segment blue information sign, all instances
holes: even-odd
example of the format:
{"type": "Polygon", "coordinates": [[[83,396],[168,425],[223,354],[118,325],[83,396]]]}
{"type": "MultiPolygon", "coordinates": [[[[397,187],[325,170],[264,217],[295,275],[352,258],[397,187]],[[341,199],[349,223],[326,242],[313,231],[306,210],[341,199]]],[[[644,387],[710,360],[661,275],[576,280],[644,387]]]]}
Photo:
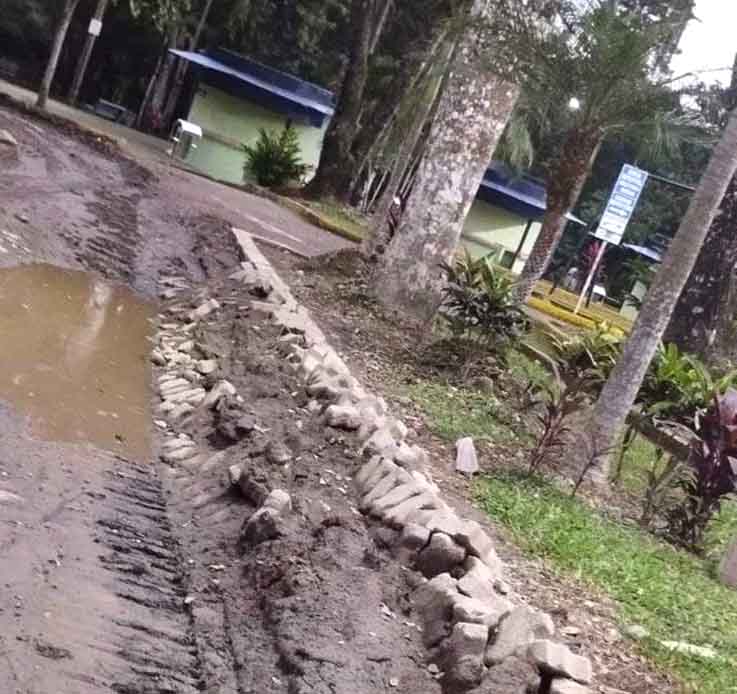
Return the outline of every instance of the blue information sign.
{"type": "Polygon", "coordinates": [[[642,191],[647,181],[648,173],[632,165],[625,164],[622,169],[612,192],[596,232],[594,236],[611,244],[618,245],[623,237],[624,232],[637,204],[642,191]]]}

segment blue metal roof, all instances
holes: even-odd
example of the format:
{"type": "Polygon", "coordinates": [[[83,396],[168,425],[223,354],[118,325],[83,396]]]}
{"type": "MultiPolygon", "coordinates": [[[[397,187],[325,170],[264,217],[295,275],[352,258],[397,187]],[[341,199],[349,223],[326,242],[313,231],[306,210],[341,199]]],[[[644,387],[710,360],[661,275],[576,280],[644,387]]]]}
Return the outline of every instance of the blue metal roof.
{"type": "Polygon", "coordinates": [[[261,102],[266,101],[271,108],[289,115],[302,115],[308,117],[318,127],[334,113],[334,96],[329,90],[266,66],[238,54],[222,49],[212,51],[210,55],[174,49],[170,49],[171,53],[201,68],[205,74],[207,82],[225,90],[261,102]]]}
{"type": "MultiPolygon", "coordinates": [[[[524,175],[517,175],[501,162],[492,162],[485,174],[477,195],[478,198],[528,219],[542,220],[547,208],[546,203],[547,193],[544,185],[524,175]]],[[[586,225],[583,221],[568,213],[567,218],[577,224],[586,225]]]]}

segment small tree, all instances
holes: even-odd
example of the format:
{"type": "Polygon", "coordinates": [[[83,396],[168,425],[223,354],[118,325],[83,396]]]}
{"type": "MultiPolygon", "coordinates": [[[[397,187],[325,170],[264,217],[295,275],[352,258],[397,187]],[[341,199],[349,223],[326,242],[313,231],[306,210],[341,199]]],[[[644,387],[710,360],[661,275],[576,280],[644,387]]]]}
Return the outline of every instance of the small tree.
{"type": "Polygon", "coordinates": [[[299,140],[295,128],[288,123],[281,132],[269,132],[262,128],[259,132],[259,137],[254,146],[242,145],[246,155],[246,162],[244,168],[244,177],[253,176],[261,186],[271,188],[284,186],[293,181],[300,181],[307,173],[310,168],[301,161],[299,140]]]}
{"type": "Polygon", "coordinates": [[[594,0],[581,9],[581,4],[562,2],[553,22],[545,23],[520,12],[512,0],[501,3],[495,24],[500,44],[495,60],[501,66],[507,65],[523,86],[522,96],[506,134],[507,150],[514,152],[521,145],[528,150],[533,142],[539,146],[536,158],[544,171],[547,182],[547,209],[539,234],[517,285],[517,298],[521,303],[529,297],[536,282],[544,273],[563,234],[569,213],[577,201],[603,139],[614,133],[646,127],[657,130],[650,138],[660,146],[670,142],[661,136],[663,128],[671,124],[661,116],[676,106],[672,94],[652,81],[655,58],[674,26],[663,17],[603,0],[594,0]]]}

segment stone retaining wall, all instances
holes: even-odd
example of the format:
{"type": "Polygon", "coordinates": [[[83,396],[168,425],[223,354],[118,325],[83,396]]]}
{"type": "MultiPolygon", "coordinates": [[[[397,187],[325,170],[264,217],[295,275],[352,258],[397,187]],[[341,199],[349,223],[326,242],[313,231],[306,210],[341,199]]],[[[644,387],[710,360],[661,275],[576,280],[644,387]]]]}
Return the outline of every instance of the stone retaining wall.
{"type": "MultiPolygon", "coordinates": [[[[590,660],[555,640],[555,627],[550,616],[514,602],[504,578],[504,567],[488,534],[478,522],[461,518],[443,499],[427,473],[429,462],[426,450],[406,442],[407,427],[389,413],[385,400],[363,389],[304,308],[300,306],[246,232],[233,230],[244,257],[240,270],[231,276],[267,298],[252,302],[252,309],[266,314],[283,329],[284,353],[312,398],[309,409],[324,419],[326,426],[356,432],[363,458],[353,478],[359,510],[373,522],[394,529],[396,557],[422,574],[411,600],[422,622],[424,643],[443,670],[443,688],[448,693],[473,691],[482,694],[588,694],[593,672],[590,660]]],[[[157,423],[163,430],[197,407],[213,407],[222,396],[238,397],[228,381],[210,382],[205,376],[218,367],[209,360],[195,361],[190,355],[187,326],[161,325],[152,361],[171,370],[159,377],[161,420],[157,423]]],[[[260,511],[253,515],[245,532],[266,537],[274,517],[290,511],[289,498],[266,498],[260,511]]],[[[163,447],[163,459],[183,464],[198,453],[189,436],[170,434],[163,447]]],[[[219,307],[212,299],[193,310],[188,317],[192,326],[219,307]]],[[[237,485],[240,470],[232,470],[233,483],[237,485]]]]}

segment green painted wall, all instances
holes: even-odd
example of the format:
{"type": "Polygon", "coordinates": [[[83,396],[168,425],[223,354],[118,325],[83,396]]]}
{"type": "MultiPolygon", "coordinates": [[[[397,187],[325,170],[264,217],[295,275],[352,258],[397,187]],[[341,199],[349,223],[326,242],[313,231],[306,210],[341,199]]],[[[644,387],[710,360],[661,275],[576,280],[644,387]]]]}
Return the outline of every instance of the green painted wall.
{"type": "MultiPolygon", "coordinates": [[[[187,163],[216,178],[233,183],[242,183],[245,155],[239,144],[254,144],[258,137],[259,129],[280,130],[285,126],[287,120],[285,115],[273,112],[247,100],[237,98],[206,84],[201,84],[195,97],[187,119],[201,127],[203,131],[203,137],[196,149],[191,150],[186,159],[187,163]]],[[[292,121],[298,134],[303,162],[313,167],[317,166],[327,121],[322,129],[292,121]]]]}
{"type": "MultiPolygon", "coordinates": [[[[495,251],[495,247],[500,246],[506,251],[515,252],[523,235],[527,220],[515,214],[489,204],[481,200],[476,200],[473,204],[465,222],[462,239],[464,245],[475,258],[495,251]]],[[[531,228],[524,246],[512,270],[517,274],[521,271],[538,235],[541,226],[539,222],[535,222],[531,228]]]]}

